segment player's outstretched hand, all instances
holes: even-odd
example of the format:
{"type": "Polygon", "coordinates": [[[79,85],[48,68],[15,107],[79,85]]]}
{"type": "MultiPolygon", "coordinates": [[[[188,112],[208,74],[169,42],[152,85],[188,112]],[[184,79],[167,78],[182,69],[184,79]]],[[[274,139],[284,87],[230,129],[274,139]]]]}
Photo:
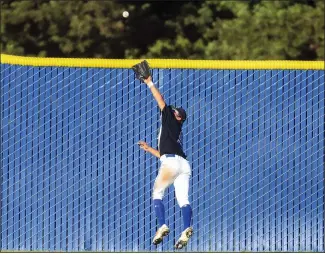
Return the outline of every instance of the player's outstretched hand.
{"type": "Polygon", "coordinates": [[[143,80],[144,83],[147,84],[150,82],[152,82],[152,78],[150,75],[148,78],[143,80]]]}
{"type": "Polygon", "coordinates": [[[147,79],[151,76],[151,71],[148,62],[145,60],[133,66],[132,67],[133,70],[137,79],[138,79],[142,82],[147,79]]]}
{"type": "Polygon", "coordinates": [[[140,147],[140,148],[144,150],[145,151],[149,151],[147,150],[151,147],[144,141],[140,141],[137,143],[140,147]]]}

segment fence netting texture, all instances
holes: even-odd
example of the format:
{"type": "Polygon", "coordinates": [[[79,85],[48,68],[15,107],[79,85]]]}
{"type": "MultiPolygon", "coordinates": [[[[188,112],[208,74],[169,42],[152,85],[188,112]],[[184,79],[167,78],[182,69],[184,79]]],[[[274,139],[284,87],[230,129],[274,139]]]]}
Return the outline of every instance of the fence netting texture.
{"type": "MultiPolygon", "coordinates": [[[[48,251],[171,251],[182,230],[181,211],[175,199],[173,185],[168,189],[164,200],[167,222],[172,233],[157,248],[151,243],[157,227],[151,196],[160,161],[139,149],[136,143],[143,139],[156,148],[160,123],[159,110],[149,90],[135,78],[132,69],[37,67],[1,64],[1,250],[48,251]]],[[[194,234],[184,251],[204,252],[209,251],[324,251],[324,70],[208,70],[186,69],[153,69],[153,79],[167,103],[185,108],[189,117],[184,125],[184,148],[192,167],[190,199],[193,210],[193,222],[194,234]]]]}

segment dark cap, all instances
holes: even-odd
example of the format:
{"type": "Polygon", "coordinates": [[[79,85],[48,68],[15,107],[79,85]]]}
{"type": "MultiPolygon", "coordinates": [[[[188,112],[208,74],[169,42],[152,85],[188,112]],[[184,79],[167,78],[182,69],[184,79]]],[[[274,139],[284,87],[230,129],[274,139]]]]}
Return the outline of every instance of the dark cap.
{"type": "Polygon", "coordinates": [[[183,122],[186,120],[187,116],[186,111],[181,107],[177,108],[177,107],[172,106],[172,109],[177,111],[180,116],[181,117],[183,122]]]}

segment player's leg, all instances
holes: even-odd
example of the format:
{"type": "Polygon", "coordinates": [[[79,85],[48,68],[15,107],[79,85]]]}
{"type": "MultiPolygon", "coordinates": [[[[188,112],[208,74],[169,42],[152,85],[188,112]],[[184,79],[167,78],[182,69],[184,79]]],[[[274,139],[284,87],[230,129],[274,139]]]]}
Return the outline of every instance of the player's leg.
{"type": "Polygon", "coordinates": [[[169,231],[169,229],[165,221],[165,212],[164,205],[162,201],[164,194],[165,190],[172,184],[177,175],[177,170],[174,169],[165,164],[162,164],[155,182],[153,190],[153,200],[155,212],[159,223],[159,228],[153,240],[153,244],[159,244],[163,239],[163,237],[168,235],[169,231]]]}
{"type": "Polygon", "coordinates": [[[175,248],[180,249],[187,245],[188,240],[189,240],[193,233],[193,230],[191,226],[192,224],[192,209],[188,198],[189,188],[190,177],[191,175],[189,163],[185,160],[184,164],[182,168],[182,173],[176,178],[174,182],[176,199],[180,207],[182,212],[183,222],[183,231],[181,235],[181,236],[176,243],[175,248]]]}
{"type": "Polygon", "coordinates": [[[164,208],[162,201],[163,197],[164,197],[164,193],[168,186],[172,184],[176,175],[176,174],[175,170],[171,169],[170,168],[163,165],[162,166],[159,171],[158,175],[155,181],[153,189],[153,194],[152,194],[155,210],[160,226],[161,226],[165,223],[164,208]]]}
{"type": "Polygon", "coordinates": [[[191,227],[192,219],[192,211],[188,196],[189,186],[190,175],[188,174],[180,174],[175,180],[174,182],[176,199],[182,211],[183,223],[183,230],[188,229],[186,228],[191,227]]]}

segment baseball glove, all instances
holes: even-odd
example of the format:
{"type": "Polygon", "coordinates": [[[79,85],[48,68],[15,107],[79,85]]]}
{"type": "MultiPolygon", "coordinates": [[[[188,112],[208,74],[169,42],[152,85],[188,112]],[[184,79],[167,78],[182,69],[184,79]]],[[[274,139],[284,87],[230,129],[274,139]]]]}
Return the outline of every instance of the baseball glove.
{"type": "Polygon", "coordinates": [[[151,74],[150,68],[148,62],[145,60],[133,66],[132,67],[132,68],[135,73],[136,78],[140,80],[142,82],[144,82],[144,79],[148,79],[147,78],[152,75],[151,74]]]}

